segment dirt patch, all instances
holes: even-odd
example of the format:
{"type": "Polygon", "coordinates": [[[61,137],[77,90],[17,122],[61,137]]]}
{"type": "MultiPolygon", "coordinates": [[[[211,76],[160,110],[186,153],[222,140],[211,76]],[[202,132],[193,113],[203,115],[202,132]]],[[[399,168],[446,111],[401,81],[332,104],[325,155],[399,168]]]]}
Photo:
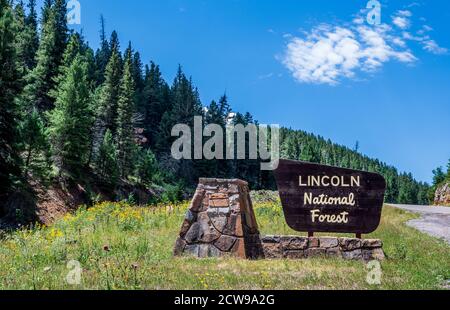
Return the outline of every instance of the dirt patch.
{"type": "Polygon", "coordinates": [[[69,212],[76,210],[81,205],[90,203],[90,200],[86,191],[81,185],[77,184],[65,189],[64,186],[51,186],[50,188],[46,189],[39,186],[36,192],[37,196],[36,215],[39,222],[46,225],[49,225],[69,212]]]}
{"type": "Polygon", "coordinates": [[[2,228],[12,228],[30,223],[37,222],[42,224],[49,225],[69,212],[76,210],[79,206],[90,202],[89,196],[84,188],[80,184],[75,184],[67,186],[63,184],[53,184],[49,186],[45,186],[39,182],[34,180],[30,180],[26,187],[22,188],[10,196],[4,206],[5,216],[2,220],[2,228]]]}
{"type": "Polygon", "coordinates": [[[27,185],[10,196],[3,206],[3,216],[0,220],[0,229],[9,229],[16,228],[20,225],[26,225],[32,223],[40,223],[48,226],[68,213],[75,211],[82,205],[90,205],[95,202],[110,201],[118,201],[122,200],[133,199],[133,203],[140,205],[147,205],[152,199],[161,195],[162,191],[135,186],[124,182],[120,183],[115,189],[109,189],[98,186],[96,180],[91,176],[87,176],[85,184],[81,184],[74,182],[56,182],[49,185],[33,179],[29,179],[27,185]]]}

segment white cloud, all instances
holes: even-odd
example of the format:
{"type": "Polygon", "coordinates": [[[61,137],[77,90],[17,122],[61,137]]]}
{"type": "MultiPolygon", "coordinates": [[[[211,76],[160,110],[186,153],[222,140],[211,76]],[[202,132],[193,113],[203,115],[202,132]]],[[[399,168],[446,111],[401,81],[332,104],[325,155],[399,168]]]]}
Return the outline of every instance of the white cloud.
{"type": "Polygon", "coordinates": [[[449,49],[441,47],[433,40],[431,39],[427,40],[424,40],[423,43],[423,49],[434,54],[439,55],[447,54],[449,49]]]}
{"type": "Polygon", "coordinates": [[[398,16],[411,17],[412,17],[412,12],[408,10],[399,10],[397,13],[398,16]]]}
{"type": "Polygon", "coordinates": [[[421,4],[417,2],[414,2],[410,4],[406,7],[410,8],[415,7],[420,7],[421,5],[421,4]]]}
{"type": "MultiPolygon", "coordinates": [[[[408,50],[403,50],[399,51],[395,49],[386,41],[388,28],[381,27],[377,30],[363,25],[348,27],[334,27],[327,25],[321,25],[313,30],[305,39],[295,37],[291,39],[287,46],[287,51],[283,61],[285,65],[292,73],[295,79],[301,82],[312,83],[327,84],[334,85],[339,83],[339,78],[343,76],[349,78],[354,77],[357,70],[372,71],[382,66],[382,64],[392,59],[407,63],[417,60],[408,50]]],[[[397,38],[397,45],[401,39],[397,38]]]]}
{"type": "Polygon", "coordinates": [[[392,20],[393,24],[403,30],[409,28],[411,24],[410,19],[412,16],[413,15],[411,11],[407,10],[400,10],[396,12],[396,13],[392,18],[392,20]]]}
{"type": "Polygon", "coordinates": [[[398,37],[394,37],[392,40],[392,42],[396,45],[400,47],[406,47],[406,42],[402,39],[398,37]]]}
{"type": "Polygon", "coordinates": [[[268,79],[274,76],[274,73],[267,73],[269,74],[265,74],[258,76],[258,80],[263,80],[268,79]]]}
{"type": "Polygon", "coordinates": [[[393,19],[393,24],[402,29],[405,29],[410,27],[410,23],[408,18],[400,16],[395,16],[393,19]]]}
{"type": "MultiPolygon", "coordinates": [[[[413,14],[409,11],[398,11],[392,19],[393,26],[385,24],[374,27],[365,25],[361,17],[356,17],[351,23],[340,25],[321,24],[313,28],[308,32],[304,32],[302,36],[284,36],[287,41],[286,51],[281,60],[297,81],[303,83],[336,85],[344,78],[354,78],[359,72],[372,72],[380,68],[386,63],[393,60],[406,64],[414,63],[417,59],[407,44],[412,41],[418,42],[426,51],[437,54],[447,54],[447,49],[441,47],[428,36],[415,36],[403,30],[411,26],[410,18],[413,14]],[[401,22],[395,22],[396,18],[405,19],[401,22]]],[[[423,26],[423,31],[430,31],[431,27],[423,26]]]]}

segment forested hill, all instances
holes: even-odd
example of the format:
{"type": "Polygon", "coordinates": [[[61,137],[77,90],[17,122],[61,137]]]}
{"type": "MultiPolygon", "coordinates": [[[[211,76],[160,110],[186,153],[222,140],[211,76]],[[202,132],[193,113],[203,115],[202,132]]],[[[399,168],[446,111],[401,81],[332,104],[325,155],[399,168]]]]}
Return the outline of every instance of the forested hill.
{"type": "Polygon", "coordinates": [[[378,160],[367,157],[354,150],[348,148],[334,143],[321,137],[301,131],[297,131],[289,129],[282,129],[282,157],[291,159],[295,159],[354,169],[380,173],[385,177],[387,184],[386,201],[391,203],[418,204],[429,204],[429,185],[425,183],[417,182],[410,173],[399,173],[397,169],[378,160]]]}
{"type": "MultiPolygon", "coordinates": [[[[35,0],[29,0],[26,5],[19,1],[0,0],[0,88],[0,201],[4,203],[17,193],[31,192],[30,185],[37,184],[44,186],[59,184],[65,189],[74,184],[86,191],[89,199],[94,200],[101,194],[112,199],[120,199],[132,188],[156,188],[162,199],[177,200],[184,190],[194,188],[198,177],[203,176],[244,178],[255,188],[274,188],[272,175],[261,172],[258,161],[176,161],[170,155],[172,141],[171,130],[176,123],[192,124],[194,115],[204,115],[205,124],[215,123],[225,126],[231,111],[230,103],[225,95],[210,103],[206,112],[192,80],[185,75],[180,66],[173,83],[166,82],[156,64],[143,65],[138,51],[133,50],[131,43],[122,51],[116,31],[107,39],[102,18],[100,46],[95,50],[90,47],[81,34],[68,31],[66,20],[66,0],[46,0],[39,18],[35,8],[35,0]]],[[[424,201],[426,186],[415,181],[411,175],[402,174],[376,160],[372,160],[348,149],[303,132],[282,129],[282,152],[284,157],[379,172],[386,176],[389,186],[387,200],[392,202],[415,203],[424,201]]],[[[254,121],[250,113],[237,113],[231,122],[246,124],[254,121]]],[[[0,214],[17,214],[16,204],[5,204],[0,210],[0,214]]]]}

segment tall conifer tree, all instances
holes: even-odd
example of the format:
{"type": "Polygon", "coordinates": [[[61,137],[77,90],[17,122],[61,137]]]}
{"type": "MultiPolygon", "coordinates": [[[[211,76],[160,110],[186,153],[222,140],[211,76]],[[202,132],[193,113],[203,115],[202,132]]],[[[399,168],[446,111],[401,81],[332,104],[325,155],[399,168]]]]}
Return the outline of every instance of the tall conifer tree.
{"type": "Polygon", "coordinates": [[[95,55],[96,71],[96,75],[97,85],[101,85],[105,80],[105,71],[111,56],[111,51],[110,46],[106,38],[105,31],[105,21],[103,15],[100,18],[101,27],[100,36],[100,48],[96,51],[95,55]]]}
{"type": "Polygon", "coordinates": [[[19,1],[16,5],[14,9],[14,17],[16,29],[15,33],[16,53],[17,67],[21,76],[24,76],[27,72],[28,69],[25,60],[25,51],[28,38],[27,37],[27,32],[26,17],[23,4],[23,1],[19,1]]]}
{"type": "Polygon", "coordinates": [[[19,159],[17,147],[17,108],[14,100],[19,90],[18,80],[20,76],[16,66],[15,33],[15,28],[12,10],[7,0],[0,0],[0,83],[1,87],[0,96],[0,200],[2,204],[6,199],[7,194],[11,191],[14,180],[20,175],[19,164],[19,159]]]}
{"type": "Polygon", "coordinates": [[[37,51],[39,47],[38,26],[38,21],[36,9],[36,0],[29,0],[27,6],[29,11],[26,19],[26,23],[29,34],[27,48],[25,52],[26,54],[25,58],[26,64],[29,70],[33,69],[36,65],[36,59],[35,61],[37,51]]]}
{"type": "Polygon", "coordinates": [[[156,146],[158,139],[159,129],[160,131],[159,124],[160,124],[164,114],[169,111],[171,107],[170,88],[162,77],[159,67],[155,63],[151,62],[150,67],[146,68],[145,84],[143,92],[143,99],[138,111],[143,115],[144,121],[143,119],[145,134],[149,142],[149,146],[152,148],[156,146]]]}
{"type": "Polygon", "coordinates": [[[135,107],[134,99],[135,97],[135,87],[132,72],[132,60],[131,47],[127,51],[124,63],[123,76],[121,81],[117,112],[117,132],[116,137],[118,152],[118,158],[121,177],[125,179],[132,170],[132,166],[133,152],[135,149],[134,137],[133,114],[135,107]]]}
{"type": "Polygon", "coordinates": [[[42,5],[41,21],[41,25],[45,25],[48,21],[50,17],[51,12],[53,3],[53,0],[44,0],[43,7],[42,5]]]}
{"type": "Polygon", "coordinates": [[[49,122],[49,134],[52,145],[52,152],[55,164],[59,169],[60,175],[76,177],[86,165],[89,154],[90,140],[90,132],[92,123],[90,99],[91,101],[90,86],[88,80],[88,66],[85,60],[81,55],[77,55],[70,66],[65,73],[63,81],[59,84],[58,89],[55,109],[50,113],[49,122]]]}
{"type": "Polygon", "coordinates": [[[119,169],[117,159],[117,155],[116,146],[112,135],[110,130],[107,130],[104,137],[102,142],[99,148],[98,155],[95,161],[95,171],[98,177],[103,184],[109,186],[113,187],[116,183],[119,176],[119,169]]]}
{"type": "Polygon", "coordinates": [[[18,66],[21,72],[22,76],[25,76],[28,72],[34,68],[36,63],[35,59],[37,50],[39,45],[39,40],[37,32],[37,17],[35,9],[35,0],[29,0],[28,5],[29,12],[26,16],[23,1],[20,1],[15,8],[15,19],[17,27],[16,38],[16,43],[18,66]]]}
{"type": "Polygon", "coordinates": [[[117,35],[114,31],[111,40],[111,56],[105,71],[105,81],[102,87],[102,91],[99,106],[99,118],[101,122],[103,129],[103,134],[108,128],[114,136],[116,133],[116,117],[120,83],[122,76],[122,63],[117,35]]]}
{"type": "Polygon", "coordinates": [[[55,0],[54,4],[53,9],[55,16],[56,27],[55,36],[55,45],[56,43],[55,49],[56,53],[55,58],[58,62],[54,65],[59,66],[67,44],[68,35],[67,16],[67,0],[55,0]]]}
{"type": "Polygon", "coordinates": [[[50,92],[55,89],[56,85],[55,77],[59,74],[59,68],[66,45],[67,36],[66,13],[65,0],[56,0],[55,4],[50,7],[51,1],[46,1],[43,10],[43,22],[39,47],[36,58],[37,64],[35,68],[31,71],[27,77],[27,85],[25,88],[22,100],[22,108],[32,111],[33,107],[38,109],[41,113],[50,110],[54,107],[54,101],[51,96],[50,92]]]}

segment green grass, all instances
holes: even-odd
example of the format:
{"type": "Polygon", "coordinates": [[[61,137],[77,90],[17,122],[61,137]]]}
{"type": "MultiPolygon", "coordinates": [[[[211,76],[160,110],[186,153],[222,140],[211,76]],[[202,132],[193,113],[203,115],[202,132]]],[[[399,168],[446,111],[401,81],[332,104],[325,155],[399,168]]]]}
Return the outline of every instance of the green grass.
{"type": "MultiPolygon", "coordinates": [[[[382,263],[383,274],[381,286],[372,286],[366,283],[367,270],[364,262],[322,258],[305,260],[270,260],[250,261],[227,258],[198,260],[193,258],[173,258],[172,249],[183,219],[184,214],[188,207],[187,203],[171,207],[134,208],[125,204],[104,203],[88,210],[81,210],[60,220],[51,227],[37,227],[4,235],[0,242],[0,289],[240,289],[440,289],[443,282],[450,278],[450,247],[441,241],[420,233],[403,224],[415,216],[387,206],[384,210],[382,222],[377,232],[367,238],[381,238],[385,244],[385,251],[389,258],[382,263]],[[79,260],[83,269],[81,284],[73,286],[66,283],[66,277],[69,272],[67,265],[68,260],[79,260]]],[[[262,234],[297,234],[286,226],[279,202],[256,202],[255,209],[262,234]]]]}

